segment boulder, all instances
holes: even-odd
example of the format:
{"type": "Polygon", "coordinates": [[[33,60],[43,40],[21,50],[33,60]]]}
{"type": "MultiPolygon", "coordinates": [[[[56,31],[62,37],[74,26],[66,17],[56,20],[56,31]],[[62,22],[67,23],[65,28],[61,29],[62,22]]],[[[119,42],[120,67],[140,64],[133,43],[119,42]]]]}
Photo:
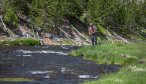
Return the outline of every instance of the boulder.
{"type": "Polygon", "coordinates": [[[43,40],[42,38],[43,45],[54,45],[56,43],[54,41],[48,38],[44,38],[43,40]]]}

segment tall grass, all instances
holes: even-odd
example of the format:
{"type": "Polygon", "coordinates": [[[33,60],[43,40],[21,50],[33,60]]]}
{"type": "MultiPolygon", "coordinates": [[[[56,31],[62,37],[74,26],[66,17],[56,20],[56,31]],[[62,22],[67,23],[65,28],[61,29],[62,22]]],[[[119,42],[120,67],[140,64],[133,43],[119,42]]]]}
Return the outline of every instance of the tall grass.
{"type": "Polygon", "coordinates": [[[69,53],[70,55],[77,56],[83,56],[84,59],[87,59],[96,61],[97,63],[101,63],[116,64],[125,65],[129,64],[133,64],[138,63],[140,59],[142,59],[146,58],[146,51],[145,53],[146,48],[145,43],[133,43],[125,44],[121,43],[118,43],[114,44],[105,44],[93,46],[84,46],[84,47],[80,49],[69,53]]]}
{"type": "Polygon", "coordinates": [[[20,39],[10,40],[4,41],[0,44],[3,45],[30,45],[31,46],[36,45],[40,45],[40,44],[39,40],[31,38],[18,38],[20,39]]]}

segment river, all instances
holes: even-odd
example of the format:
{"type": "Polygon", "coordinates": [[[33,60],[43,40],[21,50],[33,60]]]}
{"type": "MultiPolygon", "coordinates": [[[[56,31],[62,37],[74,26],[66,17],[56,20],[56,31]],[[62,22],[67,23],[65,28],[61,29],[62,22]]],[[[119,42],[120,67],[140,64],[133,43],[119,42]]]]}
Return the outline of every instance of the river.
{"type": "Polygon", "coordinates": [[[76,57],[68,56],[68,54],[67,53],[72,50],[78,49],[80,47],[72,46],[10,46],[8,47],[1,47],[0,50],[0,79],[3,78],[24,78],[33,79],[34,81],[17,82],[7,81],[8,82],[0,80],[0,84],[79,84],[86,81],[96,80],[102,75],[106,73],[108,73],[115,72],[119,70],[119,66],[117,65],[97,64],[95,62],[87,60],[85,60],[81,57],[76,57]]]}

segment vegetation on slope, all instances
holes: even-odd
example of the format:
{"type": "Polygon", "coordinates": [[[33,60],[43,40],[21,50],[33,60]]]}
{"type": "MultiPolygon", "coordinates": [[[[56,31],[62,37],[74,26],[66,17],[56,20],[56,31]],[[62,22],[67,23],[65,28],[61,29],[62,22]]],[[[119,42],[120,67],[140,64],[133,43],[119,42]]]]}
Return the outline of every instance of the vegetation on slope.
{"type": "Polygon", "coordinates": [[[30,20],[40,27],[49,31],[57,31],[64,23],[65,25],[64,20],[69,19],[74,20],[74,18],[77,18],[81,20],[87,25],[91,22],[95,24],[98,28],[98,32],[106,34],[107,32],[106,33],[101,30],[104,30],[113,31],[125,37],[139,36],[143,36],[145,35],[146,27],[145,29],[146,23],[146,9],[145,11],[146,5],[146,1],[144,0],[95,0],[10,0],[3,0],[3,8],[4,6],[3,13],[4,19],[8,26],[11,27],[17,28],[17,24],[19,23],[17,14],[21,14],[26,15],[30,20]]]}

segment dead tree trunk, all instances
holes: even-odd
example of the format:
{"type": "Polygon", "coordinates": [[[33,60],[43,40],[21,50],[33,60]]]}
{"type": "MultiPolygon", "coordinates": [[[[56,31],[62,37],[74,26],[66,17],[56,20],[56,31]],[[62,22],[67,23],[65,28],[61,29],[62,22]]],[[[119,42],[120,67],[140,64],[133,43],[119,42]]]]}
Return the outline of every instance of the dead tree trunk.
{"type": "Polygon", "coordinates": [[[3,21],[2,16],[0,16],[1,27],[0,27],[4,33],[7,33],[11,39],[16,37],[12,31],[8,28],[6,26],[4,22],[3,21]]]}

